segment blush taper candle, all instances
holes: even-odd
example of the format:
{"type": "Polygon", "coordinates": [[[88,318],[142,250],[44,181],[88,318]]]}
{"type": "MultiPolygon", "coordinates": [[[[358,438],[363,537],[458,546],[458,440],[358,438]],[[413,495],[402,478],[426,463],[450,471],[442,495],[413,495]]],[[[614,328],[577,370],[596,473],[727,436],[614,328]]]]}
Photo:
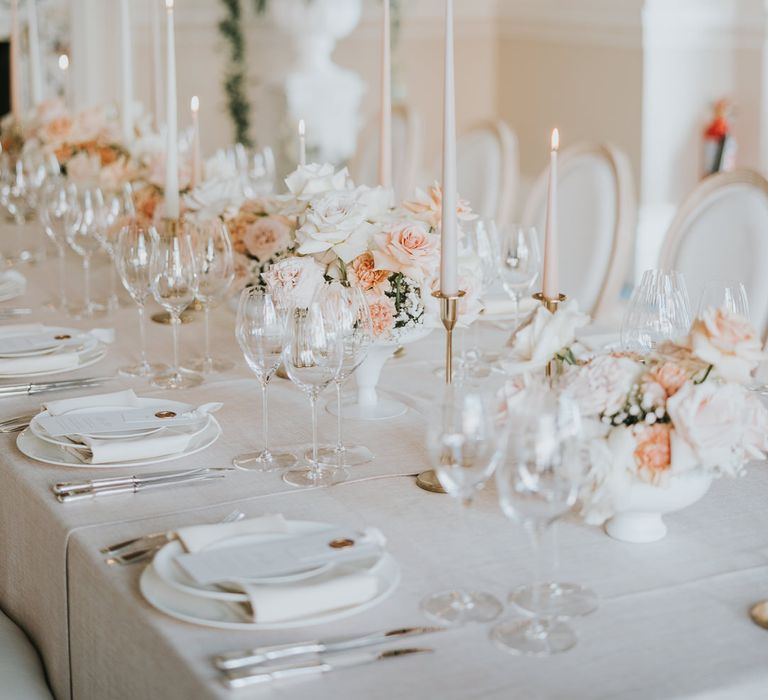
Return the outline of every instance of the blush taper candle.
{"type": "Polygon", "coordinates": [[[556,127],[552,133],[551,141],[550,162],[544,244],[543,281],[543,296],[551,301],[557,299],[560,292],[558,276],[559,270],[558,256],[557,209],[557,161],[559,146],[559,132],[556,127]]]}

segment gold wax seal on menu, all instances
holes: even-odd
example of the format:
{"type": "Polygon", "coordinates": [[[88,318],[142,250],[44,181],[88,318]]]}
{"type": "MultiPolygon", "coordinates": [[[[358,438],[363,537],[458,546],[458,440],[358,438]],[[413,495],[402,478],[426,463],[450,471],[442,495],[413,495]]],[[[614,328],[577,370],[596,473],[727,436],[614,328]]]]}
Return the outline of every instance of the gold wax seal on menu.
{"type": "Polygon", "coordinates": [[[55,336],[54,337],[55,340],[66,340],[71,339],[71,335],[67,334],[60,334],[55,336]]]}
{"type": "Polygon", "coordinates": [[[354,546],[355,543],[354,540],[346,538],[339,538],[341,539],[336,539],[329,542],[329,547],[336,549],[340,549],[349,547],[354,546]]]}
{"type": "Polygon", "coordinates": [[[162,410],[164,411],[159,411],[154,414],[156,417],[161,419],[166,418],[171,418],[176,417],[177,414],[173,411],[167,410],[162,410]]]}

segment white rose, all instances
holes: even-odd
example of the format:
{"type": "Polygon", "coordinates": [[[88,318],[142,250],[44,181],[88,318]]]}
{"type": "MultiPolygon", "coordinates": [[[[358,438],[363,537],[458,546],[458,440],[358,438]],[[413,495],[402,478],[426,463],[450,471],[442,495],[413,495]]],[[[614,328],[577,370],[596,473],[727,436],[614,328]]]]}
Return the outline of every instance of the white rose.
{"type": "Polygon", "coordinates": [[[705,468],[730,468],[740,453],[745,432],[745,407],[747,392],[743,387],[733,384],[719,384],[710,380],[701,384],[687,383],[667,401],[667,412],[673,422],[675,438],[680,439],[684,444],[672,444],[672,462],[676,471],[689,466],[692,456],[686,453],[688,448],[699,465],[705,468]]]}
{"type": "Polygon", "coordinates": [[[245,200],[245,196],[243,192],[241,178],[237,177],[214,179],[202,183],[184,197],[185,208],[197,213],[200,218],[207,219],[221,217],[234,217],[245,200]]]}
{"type": "Polygon", "coordinates": [[[360,205],[353,192],[332,191],[310,201],[303,224],[297,231],[297,238],[300,242],[299,253],[307,255],[320,254],[331,251],[347,264],[368,249],[369,241],[374,229],[366,219],[365,209],[360,205]]]}
{"type": "Polygon", "coordinates": [[[381,222],[387,220],[391,214],[391,209],[394,198],[394,193],[392,189],[379,186],[375,187],[359,186],[355,191],[355,195],[357,200],[364,211],[366,219],[373,222],[381,222]]]}
{"type": "Polygon", "coordinates": [[[560,306],[557,313],[553,314],[542,306],[538,306],[510,337],[502,362],[506,364],[515,365],[525,364],[534,367],[544,366],[548,362],[559,352],[574,342],[576,329],[585,325],[589,320],[587,316],[579,312],[576,301],[569,301],[560,306]]]}
{"type": "Polygon", "coordinates": [[[580,494],[580,499],[583,505],[581,512],[588,524],[599,525],[614,514],[616,504],[631,486],[633,479],[632,474],[635,468],[634,453],[636,442],[631,429],[621,426],[610,431],[606,438],[594,438],[588,444],[590,469],[580,494]]]}
{"type": "Polygon", "coordinates": [[[761,344],[754,329],[748,320],[738,315],[730,313],[722,308],[709,308],[701,316],[693,322],[689,338],[690,347],[693,355],[713,366],[716,372],[725,380],[745,383],[749,381],[750,374],[766,356],[761,350],[761,344]]]}
{"type": "Polygon", "coordinates": [[[744,446],[748,456],[757,459],[764,459],[768,451],[768,409],[759,396],[749,392],[746,399],[744,426],[745,424],[744,446]]]}
{"type": "Polygon", "coordinates": [[[594,358],[584,365],[566,369],[562,379],[563,385],[577,402],[583,416],[592,417],[601,415],[612,416],[620,412],[626,404],[628,393],[643,372],[643,365],[627,357],[617,357],[609,355],[602,355],[594,358]]]}
{"type": "Polygon", "coordinates": [[[298,199],[306,201],[317,195],[328,191],[349,189],[350,182],[347,167],[335,172],[334,166],[330,164],[314,164],[301,165],[285,179],[289,192],[298,199]]]}
{"type": "Polygon", "coordinates": [[[324,268],[311,257],[302,257],[296,256],[284,259],[270,266],[268,270],[262,273],[262,277],[269,289],[275,297],[279,305],[300,307],[307,308],[317,290],[324,282],[324,268]]]}

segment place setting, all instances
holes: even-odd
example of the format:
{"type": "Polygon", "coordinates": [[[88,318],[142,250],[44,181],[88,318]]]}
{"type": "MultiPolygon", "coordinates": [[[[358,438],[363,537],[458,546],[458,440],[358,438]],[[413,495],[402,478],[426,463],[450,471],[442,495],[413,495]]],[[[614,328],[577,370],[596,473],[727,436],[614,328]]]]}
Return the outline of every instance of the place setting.
{"type": "Polygon", "coordinates": [[[221,407],[221,403],[210,403],[197,406],[172,400],[136,396],[132,390],[45,402],[42,411],[32,417],[28,426],[17,436],[17,448],[30,459],[50,465],[91,468],[148,466],[193,455],[211,446],[221,435],[221,427],[213,414],[221,407]]]}

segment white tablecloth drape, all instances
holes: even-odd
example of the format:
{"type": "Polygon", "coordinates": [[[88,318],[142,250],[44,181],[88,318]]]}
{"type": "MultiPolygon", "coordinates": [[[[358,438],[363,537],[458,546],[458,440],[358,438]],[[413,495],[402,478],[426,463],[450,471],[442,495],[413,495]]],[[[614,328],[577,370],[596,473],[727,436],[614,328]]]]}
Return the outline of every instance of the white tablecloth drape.
{"type": "MultiPolygon", "coordinates": [[[[282,483],[276,474],[233,473],[216,483],[73,504],[58,504],[50,492],[50,484],[90,473],[38,464],[17,453],[12,435],[4,435],[0,497],[0,545],[4,554],[0,577],[0,605],[26,629],[40,650],[56,696],[81,700],[230,698],[208,662],[212,654],[243,647],[422,624],[417,601],[432,591],[459,583],[493,591],[499,596],[528,580],[529,548],[520,528],[502,517],[490,484],[469,514],[466,538],[462,537],[452,500],[417,489],[411,478],[399,477],[345,484],[324,490],[298,491],[282,483]],[[354,527],[381,527],[403,571],[403,581],[392,597],[372,610],[331,625],[278,632],[248,633],[208,629],[176,621],[152,609],[137,592],[140,567],[107,567],[98,547],[123,538],[197,522],[214,522],[236,507],[250,516],[271,512],[354,527]]],[[[435,647],[433,655],[380,663],[252,693],[284,698],[512,698],[759,698],[768,696],[768,633],[749,622],[748,605],[768,595],[768,470],[755,466],[744,479],[717,482],[702,502],[668,518],[670,533],[666,540],[645,546],[613,542],[599,530],[570,520],[559,526],[561,577],[591,586],[601,594],[601,607],[593,616],[575,622],[581,641],[572,651],[551,659],[514,658],[498,650],[488,640],[488,626],[473,626],[407,642],[435,647]]],[[[441,387],[431,364],[441,353],[441,337],[437,333],[386,366],[381,385],[418,408],[399,418],[378,423],[346,422],[347,439],[368,445],[378,456],[373,463],[353,470],[352,478],[419,471],[427,466],[423,418],[441,387]]],[[[226,466],[234,455],[260,444],[259,388],[239,357],[233,340],[233,315],[223,308],[215,316],[216,351],[239,361],[235,371],[182,395],[187,402],[222,401],[223,438],[206,452],[167,466],[226,466]]],[[[305,397],[285,380],[276,379],[270,390],[272,445],[305,446],[309,438],[309,411],[305,397]]],[[[126,307],[114,320],[119,339],[104,362],[80,373],[89,376],[113,373],[135,353],[135,311],[126,307]]],[[[169,358],[170,329],[151,326],[152,359],[169,358]]],[[[53,268],[30,270],[30,302],[39,300],[53,268]]],[[[202,345],[202,328],[199,324],[182,328],[185,357],[202,345]]],[[[2,417],[18,414],[40,402],[34,399],[1,399],[2,417]]],[[[321,432],[328,441],[334,439],[334,417],[321,412],[321,432]]],[[[140,381],[119,381],[108,387],[132,386],[140,393],[150,393],[140,381]]],[[[485,339],[499,343],[504,335],[488,330],[485,339]]],[[[65,319],[40,313],[36,319],[59,323],[65,319]]]]}

